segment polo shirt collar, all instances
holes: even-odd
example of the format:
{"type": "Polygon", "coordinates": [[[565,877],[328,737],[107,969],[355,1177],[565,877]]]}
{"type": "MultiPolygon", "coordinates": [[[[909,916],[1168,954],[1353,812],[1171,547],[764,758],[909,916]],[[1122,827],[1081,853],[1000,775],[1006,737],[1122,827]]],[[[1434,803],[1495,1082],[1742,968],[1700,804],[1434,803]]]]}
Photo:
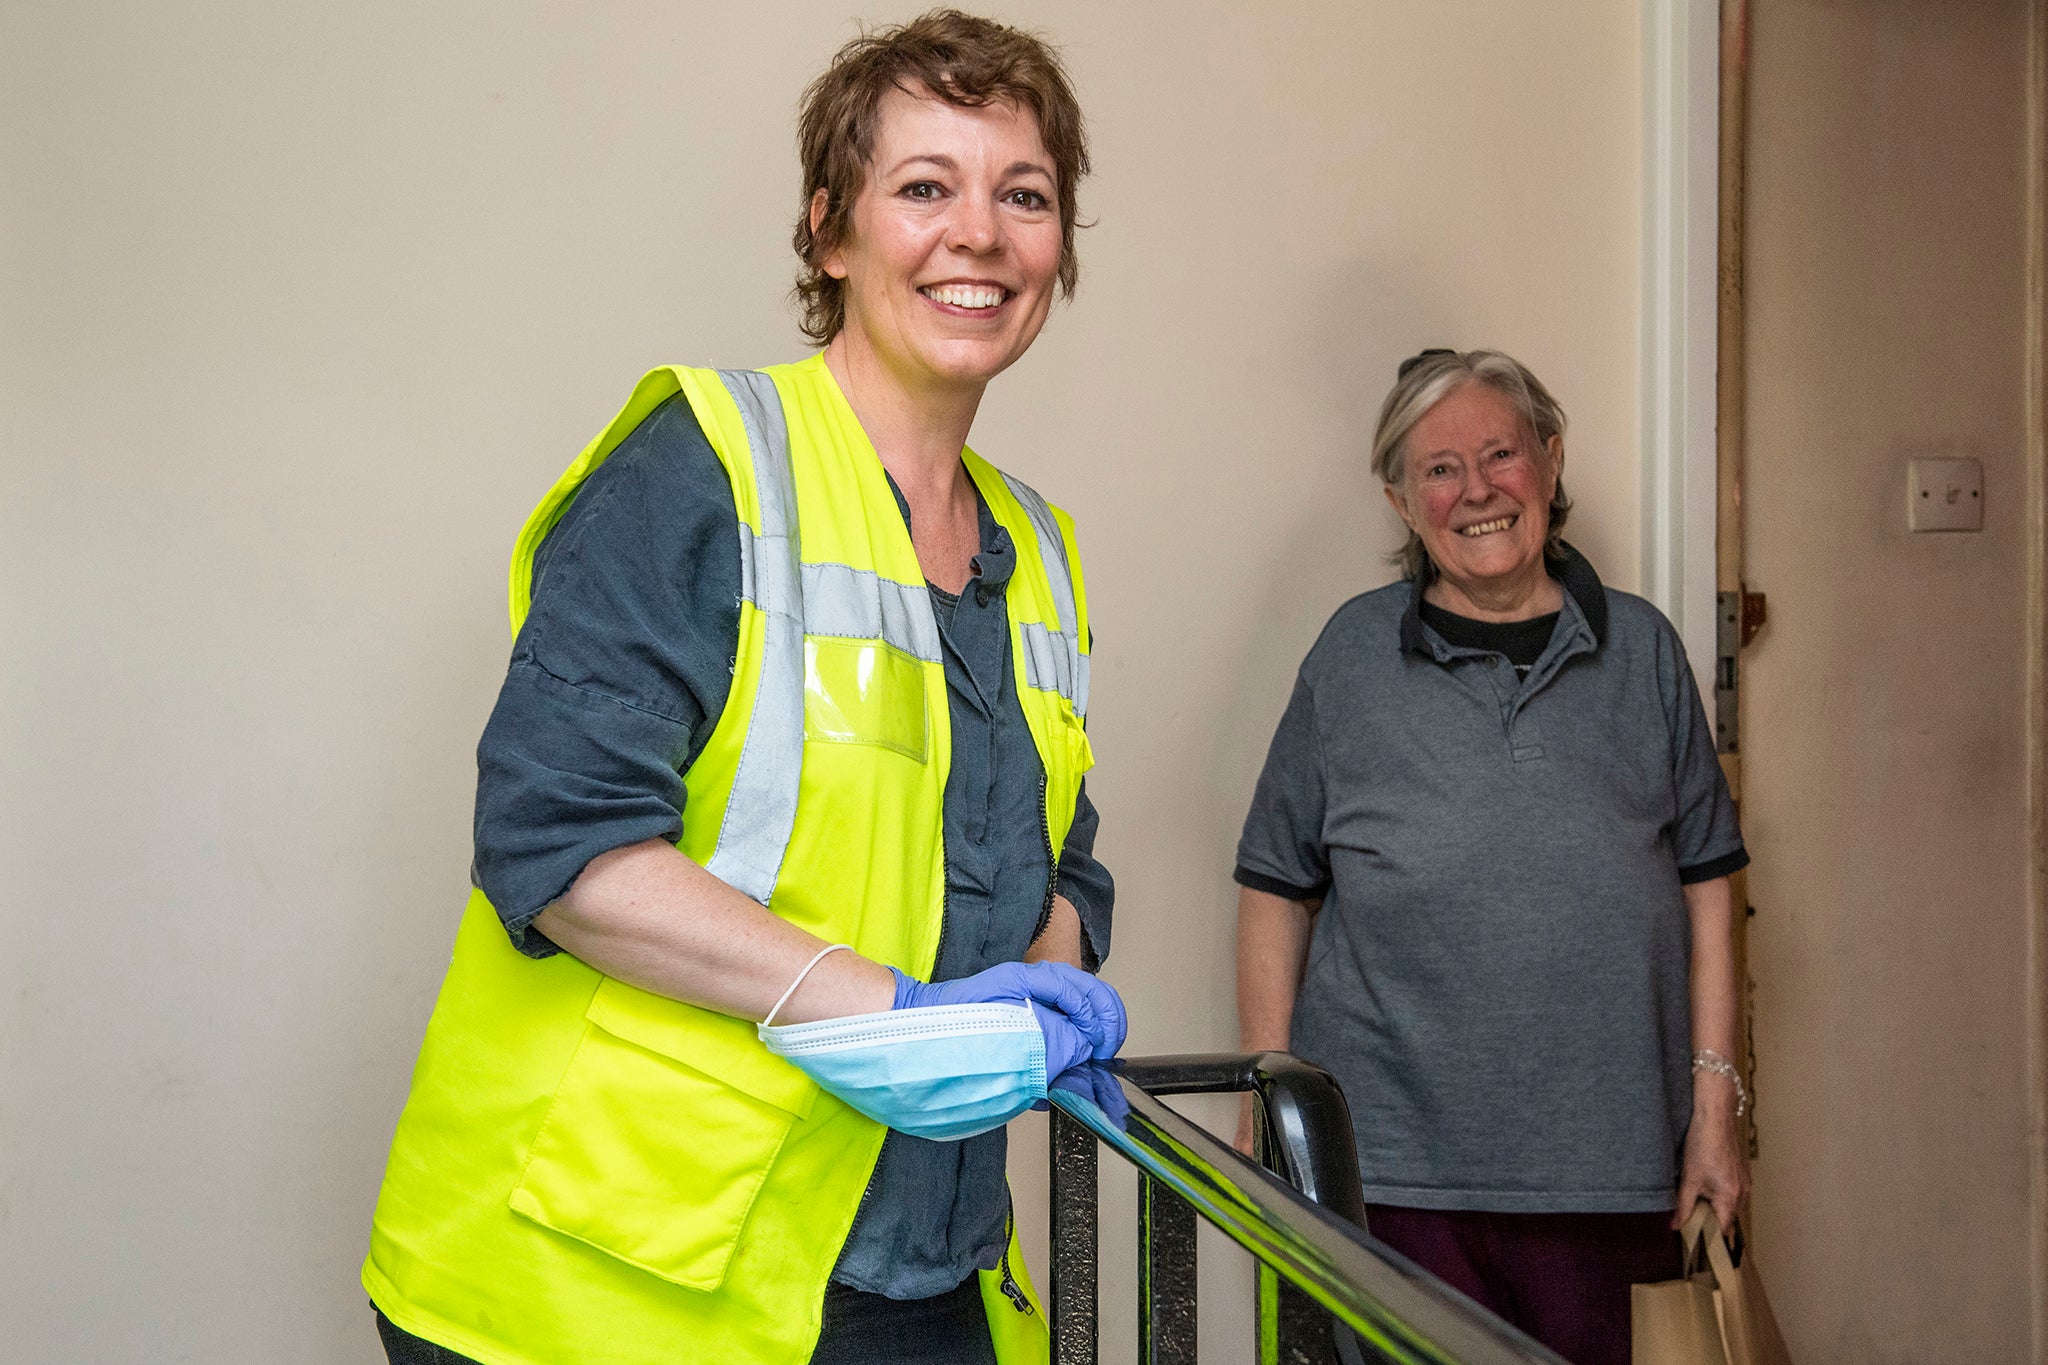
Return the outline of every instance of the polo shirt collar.
{"type": "MultiPolygon", "coordinates": [[[[1608,614],[1604,588],[1590,562],[1566,542],[1559,541],[1555,553],[1545,555],[1545,568],[1560,584],[1591,632],[1596,650],[1606,642],[1608,614]]],[[[1400,647],[1403,653],[1414,653],[1436,657],[1425,635],[1420,610],[1424,591],[1434,577],[1433,567],[1425,560],[1422,571],[1411,579],[1411,593],[1400,624],[1400,647]]]]}

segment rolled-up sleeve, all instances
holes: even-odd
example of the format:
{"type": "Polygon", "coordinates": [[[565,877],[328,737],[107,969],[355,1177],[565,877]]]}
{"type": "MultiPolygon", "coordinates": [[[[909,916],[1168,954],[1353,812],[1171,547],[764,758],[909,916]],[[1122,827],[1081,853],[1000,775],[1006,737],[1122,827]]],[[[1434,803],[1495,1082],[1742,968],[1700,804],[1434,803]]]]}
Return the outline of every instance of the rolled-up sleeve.
{"type": "Polygon", "coordinates": [[[1242,886],[1293,900],[1315,900],[1328,892],[1331,878],[1324,834],[1325,785],[1314,693],[1306,678],[1300,676],[1272,741],[1241,836],[1234,878],[1242,886]]]}
{"type": "Polygon", "coordinates": [[[1088,797],[1084,779],[1077,797],[1073,823],[1067,835],[1058,868],[1056,890],[1074,906],[1083,930],[1083,966],[1096,971],[1109,953],[1115,884],[1106,867],[1094,857],[1093,848],[1099,824],[1099,815],[1088,797]]]}
{"type": "Polygon", "coordinates": [[[740,571],[736,514],[729,482],[684,399],[676,397],[655,411],[591,476],[537,554],[531,610],[515,641],[512,662],[479,746],[473,881],[493,903],[519,951],[541,957],[557,950],[530,922],[564,893],[593,857],[633,843],[680,837],[686,772],[724,709],[738,637],[740,571]]]}

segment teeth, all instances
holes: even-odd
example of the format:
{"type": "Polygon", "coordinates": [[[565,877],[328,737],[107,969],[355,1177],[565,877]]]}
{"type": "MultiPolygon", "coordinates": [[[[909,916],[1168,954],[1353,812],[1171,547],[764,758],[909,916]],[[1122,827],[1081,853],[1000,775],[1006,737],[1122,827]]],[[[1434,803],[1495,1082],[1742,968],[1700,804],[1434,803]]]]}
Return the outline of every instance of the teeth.
{"type": "Polygon", "coordinates": [[[1507,530],[1516,519],[1512,516],[1508,516],[1464,528],[1462,534],[1469,537],[1474,537],[1493,532],[1507,530]]]}
{"type": "Polygon", "coordinates": [[[1001,287],[947,284],[926,287],[920,291],[935,301],[955,306],[979,309],[996,307],[1004,300],[1006,293],[1001,287]]]}

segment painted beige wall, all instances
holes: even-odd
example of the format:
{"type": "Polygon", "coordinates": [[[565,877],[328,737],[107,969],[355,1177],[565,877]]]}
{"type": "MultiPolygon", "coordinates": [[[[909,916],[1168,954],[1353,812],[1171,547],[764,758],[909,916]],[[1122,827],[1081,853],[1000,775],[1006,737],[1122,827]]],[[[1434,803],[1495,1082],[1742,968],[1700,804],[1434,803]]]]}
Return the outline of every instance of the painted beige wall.
{"type": "MultiPolygon", "coordinates": [[[[786,306],[794,96],[852,27],[847,3],[493,5],[15,2],[0,11],[0,1003],[0,1358],[25,1362],[369,1361],[377,1357],[355,1275],[383,1155],[465,890],[473,746],[506,656],[502,566],[526,508],[655,362],[771,363],[799,352],[786,306]]],[[[986,404],[976,443],[1077,513],[1101,632],[1095,713],[1104,855],[1123,885],[1112,978],[1128,993],[1137,1053],[1230,1044],[1230,853],[1254,771],[1300,655],[1337,602],[1384,579],[1391,524],[1361,468],[1370,416],[1398,358],[1423,344],[1499,344],[1524,355],[1568,403],[1580,542],[1622,587],[1638,564],[1635,385],[1639,103],[1636,6],[1626,0],[1284,5],[1019,3],[1005,11],[1065,40],[1097,139],[1083,294],[986,404]]],[[[1106,1360],[1130,1354],[1129,1192],[1111,1182],[1106,1360]]],[[[1038,1221],[1039,1138],[1028,1120],[1017,1144],[1027,1225],[1038,1221]]],[[[1216,1342],[1242,1339],[1245,1299],[1210,1298],[1216,1342]]],[[[1216,1282],[1241,1295],[1243,1270],[1211,1257],[1216,1282]]]]}
{"type": "Polygon", "coordinates": [[[2025,990],[2023,229],[2025,0],[1940,5],[1769,0],[1755,5],[1750,172],[1748,579],[1769,594],[1771,624],[1746,658],[1745,825],[1756,863],[1751,885],[1763,1152],[1756,1195],[1764,1261],[1794,1356],[1802,1362],[2018,1362],[2029,1358],[2027,1072],[2025,990]],[[1915,453],[1963,453],[1983,460],[1987,504],[1982,534],[1912,535],[1904,527],[1905,460],[1915,453]]]}

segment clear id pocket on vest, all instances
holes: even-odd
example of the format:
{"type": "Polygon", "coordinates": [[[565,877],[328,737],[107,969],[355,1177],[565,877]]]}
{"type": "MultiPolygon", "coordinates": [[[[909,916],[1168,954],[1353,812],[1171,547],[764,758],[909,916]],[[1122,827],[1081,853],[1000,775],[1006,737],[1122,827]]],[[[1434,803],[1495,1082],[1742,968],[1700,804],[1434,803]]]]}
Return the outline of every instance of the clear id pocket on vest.
{"type": "Polygon", "coordinates": [[[921,764],[928,760],[928,744],[924,664],[878,640],[809,636],[805,637],[804,734],[807,741],[865,744],[887,748],[921,764]]]}

